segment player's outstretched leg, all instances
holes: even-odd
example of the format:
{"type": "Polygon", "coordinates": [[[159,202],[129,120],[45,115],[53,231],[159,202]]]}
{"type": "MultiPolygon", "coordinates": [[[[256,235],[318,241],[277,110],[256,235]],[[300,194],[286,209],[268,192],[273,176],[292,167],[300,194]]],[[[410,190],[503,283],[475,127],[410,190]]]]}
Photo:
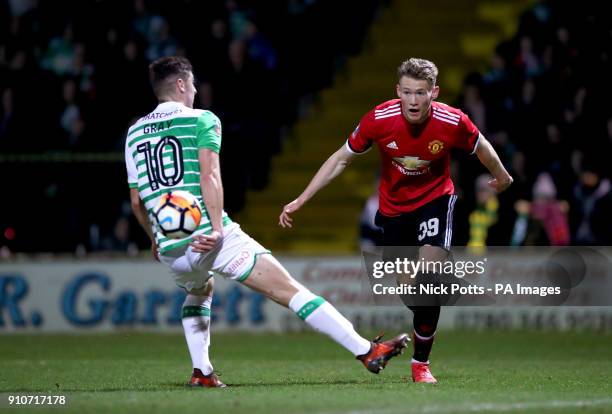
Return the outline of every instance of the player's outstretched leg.
{"type": "Polygon", "coordinates": [[[227,386],[222,383],[214,372],[209,357],[210,333],[210,320],[213,288],[214,282],[211,277],[204,288],[197,290],[193,290],[188,293],[183,304],[182,311],[182,322],[189,351],[192,360],[193,368],[193,372],[189,384],[191,386],[208,387],[214,388],[227,386]]]}
{"type": "Polygon", "coordinates": [[[247,286],[263,294],[281,305],[289,308],[316,331],[324,333],[355,355],[365,366],[370,372],[379,373],[391,358],[403,352],[409,340],[408,334],[402,334],[390,340],[381,342],[379,336],[372,342],[360,336],[354,329],[352,324],[329,303],[322,298],[314,294],[290,276],[286,269],[270,254],[259,255],[256,263],[249,276],[243,283],[247,286]]]}

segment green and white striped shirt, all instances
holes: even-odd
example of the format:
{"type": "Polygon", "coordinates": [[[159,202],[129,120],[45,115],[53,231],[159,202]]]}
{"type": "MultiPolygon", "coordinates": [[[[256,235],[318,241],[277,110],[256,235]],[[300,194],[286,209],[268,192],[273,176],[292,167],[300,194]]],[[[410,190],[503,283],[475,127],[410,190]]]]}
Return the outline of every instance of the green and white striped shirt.
{"type": "MultiPolygon", "coordinates": [[[[168,239],[157,229],[152,213],[161,195],[171,191],[181,190],[188,191],[198,197],[202,211],[202,218],[199,226],[194,234],[211,233],[212,227],[208,214],[202,199],[198,153],[202,147],[219,153],[221,142],[221,124],[219,118],[210,111],[189,108],[178,102],[166,102],[158,105],[154,111],[139,119],[128,131],[125,147],[125,156],[129,188],[137,188],[146,208],[155,238],[162,254],[177,247],[183,246],[191,241],[191,237],[180,239],[168,239]]],[[[224,210],[223,215],[223,226],[232,222],[224,210]]]]}

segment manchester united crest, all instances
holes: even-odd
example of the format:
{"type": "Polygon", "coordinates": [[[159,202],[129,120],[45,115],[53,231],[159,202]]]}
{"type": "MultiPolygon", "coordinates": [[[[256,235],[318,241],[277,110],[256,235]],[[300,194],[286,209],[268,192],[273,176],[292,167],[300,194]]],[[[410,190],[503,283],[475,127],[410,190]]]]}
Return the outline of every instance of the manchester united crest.
{"type": "Polygon", "coordinates": [[[430,142],[429,141],[428,148],[430,152],[430,153],[434,155],[439,153],[444,147],[444,143],[442,141],[438,140],[434,140],[430,142]]]}

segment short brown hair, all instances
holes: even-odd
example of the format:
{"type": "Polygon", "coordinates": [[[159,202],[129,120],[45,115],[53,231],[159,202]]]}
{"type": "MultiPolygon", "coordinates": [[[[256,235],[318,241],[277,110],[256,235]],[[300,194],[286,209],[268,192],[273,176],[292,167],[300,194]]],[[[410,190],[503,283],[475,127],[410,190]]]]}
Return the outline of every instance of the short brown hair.
{"type": "Polygon", "coordinates": [[[438,69],[434,63],[426,59],[414,58],[410,58],[402,63],[397,69],[398,80],[405,76],[419,80],[427,80],[431,86],[435,86],[438,74],[438,69]]]}
{"type": "Polygon", "coordinates": [[[168,91],[170,84],[178,78],[186,79],[192,71],[192,66],[187,58],[178,56],[169,56],[157,59],[149,65],[149,71],[150,81],[155,94],[155,95],[159,97],[168,91]]]}

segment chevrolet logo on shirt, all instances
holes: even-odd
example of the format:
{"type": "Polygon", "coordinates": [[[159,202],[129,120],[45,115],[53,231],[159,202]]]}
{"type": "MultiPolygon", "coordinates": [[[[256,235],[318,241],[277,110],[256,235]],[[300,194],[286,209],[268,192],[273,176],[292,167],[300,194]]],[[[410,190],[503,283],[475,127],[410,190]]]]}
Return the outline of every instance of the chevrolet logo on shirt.
{"type": "Polygon", "coordinates": [[[414,171],[420,170],[428,167],[431,161],[422,160],[418,157],[408,156],[402,157],[394,157],[393,160],[407,170],[414,171]]]}

